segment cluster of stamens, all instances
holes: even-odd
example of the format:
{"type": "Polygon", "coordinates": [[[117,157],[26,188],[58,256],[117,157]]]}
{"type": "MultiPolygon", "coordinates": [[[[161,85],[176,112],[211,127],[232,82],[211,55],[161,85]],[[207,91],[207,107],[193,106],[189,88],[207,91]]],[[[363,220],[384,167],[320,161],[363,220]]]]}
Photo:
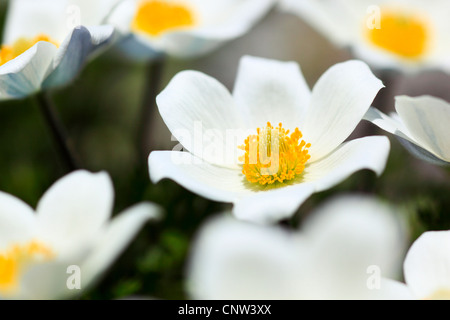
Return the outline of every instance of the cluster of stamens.
{"type": "Polygon", "coordinates": [[[297,128],[292,132],[283,128],[281,123],[275,129],[269,121],[266,127],[257,129],[257,134],[248,136],[245,141],[245,144],[238,148],[245,151],[245,155],[239,159],[243,164],[242,172],[250,183],[257,183],[261,185],[269,185],[277,182],[282,183],[293,179],[297,177],[304,171],[306,162],[310,159],[309,149],[311,145],[303,140],[301,131],[297,128]]]}

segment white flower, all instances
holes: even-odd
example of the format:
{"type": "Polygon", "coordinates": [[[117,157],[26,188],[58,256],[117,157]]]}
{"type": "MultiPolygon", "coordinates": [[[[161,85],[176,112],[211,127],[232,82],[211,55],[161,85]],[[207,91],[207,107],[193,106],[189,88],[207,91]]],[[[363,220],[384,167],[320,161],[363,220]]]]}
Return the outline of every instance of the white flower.
{"type": "Polygon", "coordinates": [[[408,288],[417,299],[450,299],[450,231],[429,231],[421,235],[413,244],[409,250],[404,263],[404,276],[408,288]]]}
{"type": "Polygon", "coordinates": [[[333,66],[320,78],[311,93],[296,63],[276,61],[246,56],[242,58],[233,94],[213,78],[195,71],[185,71],[177,74],[157,99],[160,114],[173,135],[190,152],[162,151],[151,152],[149,159],[150,178],[155,183],[164,178],[171,178],[188,189],[208,199],[235,204],[233,211],[237,218],[259,222],[272,222],[291,217],[303,201],[313,193],[331,188],[358,170],[369,169],[380,175],[384,169],[390,148],[388,138],[379,136],[367,137],[345,142],[364,115],[382,85],[362,61],[350,61],[333,66]],[[248,145],[244,160],[237,154],[239,145],[248,145]],[[268,121],[275,124],[275,128],[267,126],[268,121]],[[265,154],[269,154],[270,159],[264,159],[265,154]],[[261,128],[258,135],[257,128],[261,128]]]}
{"type": "Polygon", "coordinates": [[[365,117],[366,120],[370,121],[384,130],[396,135],[400,142],[414,155],[423,160],[440,165],[450,165],[450,128],[448,124],[450,123],[450,104],[441,99],[429,96],[422,96],[413,98],[406,96],[397,96],[395,106],[397,113],[392,113],[389,117],[375,108],[370,108],[365,117]]]}
{"type": "Polygon", "coordinates": [[[334,199],[310,214],[299,231],[289,231],[280,227],[255,225],[243,222],[224,216],[217,217],[203,226],[193,244],[187,268],[187,289],[191,297],[195,299],[337,299],[402,299],[408,296],[400,284],[382,279],[386,275],[395,276],[400,268],[405,242],[403,231],[403,224],[394,208],[387,205],[376,199],[362,196],[343,196],[334,199]]]}
{"type": "Polygon", "coordinates": [[[110,177],[105,173],[94,174],[84,171],[77,171],[60,179],[46,192],[38,203],[36,211],[20,200],[6,193],[0,193],[0,299],[52,299],[67,298],[78,295],[96,280],[105,271],[128,244],[146,221],[159,216],[159,209],[154,205],[146,203],[139,204],[125,211],[110,221],[113,205],[114,192],[110,177]],[[78,271],[79,279],[68,279],[74,271],[78,271]],[[81,285],[74,289],[71,285],[81,285]]]}
{"type": "Polygon", "coordinates": [[[448,36],[450,25],[447,15],[450,9],[450,2],[443,0],[430,1],[420,0],[288,0],[281,0],[281,5],[283,9],[297,14],[337,45],[343,47],[350,47],[353,51],[355,56],[377,67],[399,69],[405,71],[415,71],[425,68],[434,68],[450,70],[450,40],[448,36]]]}
{"type": "Polygon", "coordinates": [[[109,43],[115,33],[112,26],[101,25],[102,8],[84,0],[15,0],[10,2],[3,37],[3,43],[0,53],[0,100],[22,98],[44,89],[65,85],[74,79],[89,57],[100,48],[109,43]]]}
{"type": "Polygon", "coordinates": [[[162,54],[184,58],[202,55],[208,53],[224,43],[244,35],[252,26],[266,14],[273,5],[276,0],[137,0],[125,0],[120,3],[113,12],[108,21],[122,31],[126,38],[121,47],[132,57],[142,59],[153,58],[162,54]]]}

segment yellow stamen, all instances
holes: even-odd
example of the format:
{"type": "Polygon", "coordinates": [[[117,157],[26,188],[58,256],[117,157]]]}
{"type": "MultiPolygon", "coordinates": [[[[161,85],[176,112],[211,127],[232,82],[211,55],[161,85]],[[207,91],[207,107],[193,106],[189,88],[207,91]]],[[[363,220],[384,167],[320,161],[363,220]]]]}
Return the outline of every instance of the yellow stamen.
{"type": "Polygon", "coordinates": [[[20,38],[15,41],[13,45],[2,45],[0,51],[0,66],[14,59],[29,49],[37,43],[43,41],[49,42],[53,44],[58,47],[59,44],[46,35],[41,34],[31,39],[27,38],[20,38]]]}
{"type": "Polygon", "coordinates": [[[367,35],[369,40],[373,45],[402,57],[413,60],[421,58],[426,52],[430,44],[430,25],[427,20],[423,18],[420,14],[408,12],[403,12],[386,10],[382,10],[379,28],[368,29],[369,31],[367,35]]]}
{"type": "Polygon", "coordinates": [[[30,264],[50,260],[54,255],[53,251],[41,243],[36,241],[33,241],[24,245],[14,245],[4,252],[0,252],[0,294],[6,295],[14,293],[18,288],[21,275],[30,264]]]}
{"type": "Polygon", "coordinates": [[[178,4],[161,0],[151,0],[149,1],[142,1],[139,6],[136,14],[132,23],[132,29],[138,32],[142,32],[151,36],[157,36],[168,30],[178,29],[192,27],[195,23],[193,12],[189,8],[182,4],[178,4]]]}
{"type": "Polygon", "coordinates": [[[282,183],[293,179],[299,176],[305,168],[305,164],[309,159],[308,149],[311,145],[303,140],[299,141],[302,137],[301,131],[297,128],[291,133],[283,128],[281,123],[275,128],[268,122],[266,128],[257,128],[257,135],[251,135],[245,140],[245,144],[239,148],[245,151],[245,155],[238,160],[244,162],[242,172],[246,177],[249,182],[264,185],[268,185],[277,182],[282,183]]]}

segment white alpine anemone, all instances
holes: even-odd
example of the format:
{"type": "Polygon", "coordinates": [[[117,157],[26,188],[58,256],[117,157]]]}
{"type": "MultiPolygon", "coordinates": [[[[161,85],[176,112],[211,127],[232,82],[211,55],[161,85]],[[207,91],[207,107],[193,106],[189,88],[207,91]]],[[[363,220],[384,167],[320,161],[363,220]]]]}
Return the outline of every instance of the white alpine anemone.
{"type": "Polygon", "coordinates": [[[171,178],[186,188],[208,199],[235,204],[233,211],[238,218],[263,223],[269,223],[291,217],[303,201],[312,194],[332,187],[358,170],[369,169],[380,175],[384,169],[390,149],[389,139],[382,136],[371,136],[344,142],[352,132],[365,114],[383,84],[371,73],[367,65],[359,61],[349,61],[332,66],[319,80],[311,92],[304,79],[297,63],[277,61],[247,56],[241,60],[233,95],[215,79],[197,71],[185,71],[178,73],[156,99],[160,114],[173,135],[188,152],[166,151],[151,152],[149,159],[150,176],[154,184],[164,178],[171,178]]]}
{"type": "Polygon", "coordinates": [[[450,24],[447,14],[450,9],[450,2],[443,0],[426,1],[422,0],[297,0],[281,0],[280,4],[283,9],[297,14],[338,46],[351,48],[356,56],[376,67],[399,69],[406,72],[416,71],[426,68],[434,68],[450,70],[450,40],[448,36],[450,24]]]}
{"type": "Polygon", "coordinates": [[[85,0],[14,0],[9,3],[3,37],[3,43],[0,49],[0,100],[24,98],[41,90],[66,85],[74,79],[89,58],[101,48],[111,41],[114,35],[114,27],[105,25],[101,25],[101,21],[107,14],[99,1],[94,4],[85,0]]]}
{"type": "Polygon", "coordinates": [[[417,299],[442,300],[450,300],[450,231],[429,231],[421,235],[413,244],[409,250],[404,263],[404,275],[407,287],[417,299]]]}
{"type": "Polygon", "coordinates": [[[394,208],[374,198],[356,195],[347,195],[331,200],[310,214],[303,224],[300,230],[287,230],[281,227],[256,225],[239,221],[226,216],[216,217],[202,227],[193,244],[187,267],[187,291],[193,299],[231,300],[236,299],[252,300],[301,299],[400,299],[408,298],[408,293],[399,282],[384,280],[384,276],[394,277],[399,273],[406,242],[403,222],[394,208]]]}
{"type": "Polygon", "coordinates": [[[105,271],[128,244],[147,220],[157,218],[161,212],[154,204],[141,203],[125,211],[110,221],[110,217],[112,213],[114,193],[111,178],[105,173],[91,173],[81,170],[67,175],[55,183],[41,198],[35,210],[14,196],[0,192],[0,299],[59,299],[77,296],[92,284],[105,271]],[[70,279],[72,273],[80,278],[70,279]]]}
{"type": "Polygon", "coordinates": [[[116,26],[126,36],[121,47],[129,56],[140,59],[150,59],[164,54],[181,58],[193,57],[208,53],[224,43],[244,35],[254,25],[273,7],[275,0],[138,0],[125,0],[115,7],[107,22],[116,26]]]}
{"type": "Polygon", "coordinates": [[[370,108],[364,118],[386,131],[394,134],[405,147],[414,155],[420,159],[439,165],[450,165],[450,128],[448,124],[450,123],[450,103],[438,98],[430,96],[411,97],[405,96],[397,96],[395,107],[397,113],[393,113],[389,116],[374,108],[370,108]]]}

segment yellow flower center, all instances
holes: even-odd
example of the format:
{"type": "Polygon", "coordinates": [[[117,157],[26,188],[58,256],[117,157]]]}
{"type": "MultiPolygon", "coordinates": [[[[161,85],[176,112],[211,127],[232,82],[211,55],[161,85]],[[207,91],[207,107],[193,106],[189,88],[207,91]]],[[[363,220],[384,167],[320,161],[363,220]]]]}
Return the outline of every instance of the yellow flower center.
{"type": "Polygon", "coordinates": [[[442,289],[435,291],[432,295],[426,298],[425,300],[450,300],[450,290],[446,289],[442,289]]]}
{"type": "Polygon", "coordinates": [[[41,34],[31,39],[27,38],[20,38],[13,43],[15,44],[9,45],[2,45],[0,51],[0,66],[14,59],[29,49],[37,43],[43,41],[49,42],[53,44],[58,47],[60,45],[51,39],[51,38],[44,34],[41,34]]]}
{"type": "Polygon", "coordinates": [[[430,37],[430,25],[427,20],[423,18],[421,14],[417,13],[382,10],[379,28],[368,29],[368,38],[371,43],[378,47],[407,59],[418,59],[424,55],[429,47],[430,37]]]}
{"type": "Polygon", "coordinates": [[[275,128],[268,122],[266,128],[257,128],[257,135],[251,135],[246,138],[245,144],[238,148],[245,151],[245,155],[238,160],[244,162],[242,172],[250,183],[257,183],[261,185],[268,185],[277,182],[282,183],[293,179],[299,176],[305,170],[305,164],[311,156],[307,153],[311,145],[302,140],[302,132],[297,128],[291,133],[283,128],[281,123],[275,128]]]}
{"type": "Polygon", "coordinates": [[[0,252],[0,294],[5,295],[14,294],[18,288],[21,274],[33,263],[37,263],[50,260],[54,255],[53,251],[41,243],[36,241],[32,241],[24,245],[14,245],[4,252],[0,252]]]}
{"type": "Polygon", "coordinates": [[[194,14],[189,8],[182,4],[178,4],[162,0],[152,0],[148,1],[142,1],[139,5],[137,12],[132,23],[132,29],[138,32],[142,32],[151,36],[157,36],[164,32],[169,30],[185,28],[193,26],[195,23],[194,14]]]}

